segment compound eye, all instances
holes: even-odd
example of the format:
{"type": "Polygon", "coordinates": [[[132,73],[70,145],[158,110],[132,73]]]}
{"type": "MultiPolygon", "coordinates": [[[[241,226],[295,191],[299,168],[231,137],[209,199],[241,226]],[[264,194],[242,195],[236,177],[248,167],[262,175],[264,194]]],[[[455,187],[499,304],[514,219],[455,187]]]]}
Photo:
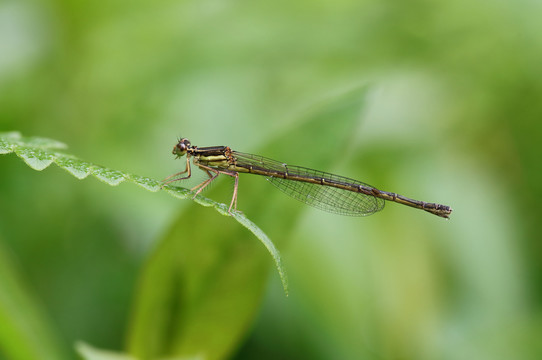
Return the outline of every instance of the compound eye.
{"type": "Polygon", "coordinates": [[[173,154],[178,156],[176,157],[181,157],[185,155],[190,148],[191,147],[190,142],[189,140],[185,138],[181,138],[178,142],[174,147],[173,150],[173,154]]]}

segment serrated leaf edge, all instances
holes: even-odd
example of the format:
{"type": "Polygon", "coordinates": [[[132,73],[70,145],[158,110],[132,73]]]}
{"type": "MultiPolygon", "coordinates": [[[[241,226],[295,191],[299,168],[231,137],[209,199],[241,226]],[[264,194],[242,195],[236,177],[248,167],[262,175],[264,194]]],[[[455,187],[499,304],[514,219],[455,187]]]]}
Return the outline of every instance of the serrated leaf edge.
{"type": "Polygon", "coordinates": [[[243,214],[237,211],[230,214],[228,211],[229,205],[219,203],[200,195],[195,197],[188,189],[168,184],[160,187],[146,185],[145,181],[160,183],[158,180],[111,169],[84,161],[72,155],[49,150],[53,147],[67,147],[62,143],[52,139],[36,138],[23,138],[19,132],[11,132],[7,133],[0,133],[0,140],[8,145],[0,154],[14,153],[33,169],[39,171],[46,169],[53,163],[65,170],[73,176],[81,180],[91,175],[99,180],[112,186],[116,186],[126,181],[131,182],[151,192],[162,190],[174,197],[181,199],[190,199],[199,204],[206,207],[212,207],[220,214],[232,217],[261,241],[273,258],[280,277],[286,295],[288,295],[288,281],[286,272],[279,252],[266,234],[243,214]],[[48,158],[45,160],[39,160],[39,166],[29,161],[25,154],[24,150],[31,150],[39,152],[48,158]],[[100,176],[102,172],[108,172],[121,174],[119,180],[111,181],[106,177],[100,176]],[[85,171],[73,171],[74,167],[66,165],[68,161],[78,162],[85,171]],[[33,144],[25,139],[49,142],[49,146],[43,147],[33,144]]]}

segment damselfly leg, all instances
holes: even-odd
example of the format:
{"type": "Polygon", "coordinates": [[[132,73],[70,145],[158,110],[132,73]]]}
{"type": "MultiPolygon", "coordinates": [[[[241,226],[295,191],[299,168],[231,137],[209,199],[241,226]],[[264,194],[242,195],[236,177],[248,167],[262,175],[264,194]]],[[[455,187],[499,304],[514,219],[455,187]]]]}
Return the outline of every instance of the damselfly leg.
{"type": "MultiPolygon", "coordinates": [[[[238,183],[238,173],[233,171],[223,170],[218,170],[208,166],[199,163],[195,164],[201,169],[210,177],[199,184],[189,190],[195,193],[192,199],[195,199],[200,192],[201,192],[213,181],[221,174],[232,176],[234,179],[234,189],[232,199],[228,211],[231,215],[232,206],[236,211],[237,205],[238,183]]],[[[162,187],[170,183],[178,181],[185,180],[191,178],[192,173],[191,172],[190,158],[188,155],[186,163],[186,167],[184,171],[171,175],[165,178],[162,182],[162,187]],[[187,176],[171,179],[172,178],[181,175],[187,173],[187,176]]]]}

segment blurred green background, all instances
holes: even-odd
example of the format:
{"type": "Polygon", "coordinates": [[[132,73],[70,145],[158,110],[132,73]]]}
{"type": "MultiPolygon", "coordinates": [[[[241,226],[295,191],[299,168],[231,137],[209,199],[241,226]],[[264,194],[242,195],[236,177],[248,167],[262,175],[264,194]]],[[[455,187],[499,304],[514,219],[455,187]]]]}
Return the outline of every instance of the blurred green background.
{"type": "MultiPolygon", "coordinates": [[[[76,342],[145,359],[542,359],[542,252],[540,232],[542,101],[542,3],[534,1],[265,1],[50,1],[0,1],[0,131],[20,130],[25,136],[44,136],[68,143],[70,152],[99,165],[160,179],[184,167],[170,152],[178,136],[188,137],[198,146],[221,145],[347,176],[417,199],[453,206],[451,221],[393,203],[371,218],[343,217],[314,210],[282,194],[262,178],[241,176],[238,207],[270,236],[282,253],[290,280],[290,295],[286,298],[270,257],[259,241],[235,221],[208,208],[126,184],[113,188],[91,178],[80,181],[54,166],[37,173],[13,155],[0,156],[0,359],[76,359],[76,342]]],[[[223,179],[204,195],[222,202],[230,201],[232,181],[223,179]]],[[[110,356],[79,345],[104,360],[110,356]]]]}

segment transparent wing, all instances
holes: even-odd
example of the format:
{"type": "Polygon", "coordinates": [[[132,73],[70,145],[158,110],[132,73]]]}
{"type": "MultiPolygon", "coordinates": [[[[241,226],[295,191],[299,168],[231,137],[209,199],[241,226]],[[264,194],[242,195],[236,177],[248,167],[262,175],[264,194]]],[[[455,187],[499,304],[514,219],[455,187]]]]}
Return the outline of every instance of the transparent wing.
{"type": "MultiPolygon", "coordinates": [[[[322,210],[343,215],[358,216],[366,216],[382,210],[385,203],[383,199],[367,194],[345,190],[337,187],[287,179],[281,177],[267,176],[267,180],[282,191],[292,197],[306,204],[322,210]]],[[[294,175],[311,178],[323,179],[329,183],[356,185],[361,185],[367,188],[373,188],[372,186],[356,180],[320,171],[298,166],[287,165],[271,159],[256,155],[241,153],[234,151],[233,153],[238,165],[246,165],[258,169],[269,171],[274,171],[282,173],[286,172],[290,175],[294,175]]]]}

